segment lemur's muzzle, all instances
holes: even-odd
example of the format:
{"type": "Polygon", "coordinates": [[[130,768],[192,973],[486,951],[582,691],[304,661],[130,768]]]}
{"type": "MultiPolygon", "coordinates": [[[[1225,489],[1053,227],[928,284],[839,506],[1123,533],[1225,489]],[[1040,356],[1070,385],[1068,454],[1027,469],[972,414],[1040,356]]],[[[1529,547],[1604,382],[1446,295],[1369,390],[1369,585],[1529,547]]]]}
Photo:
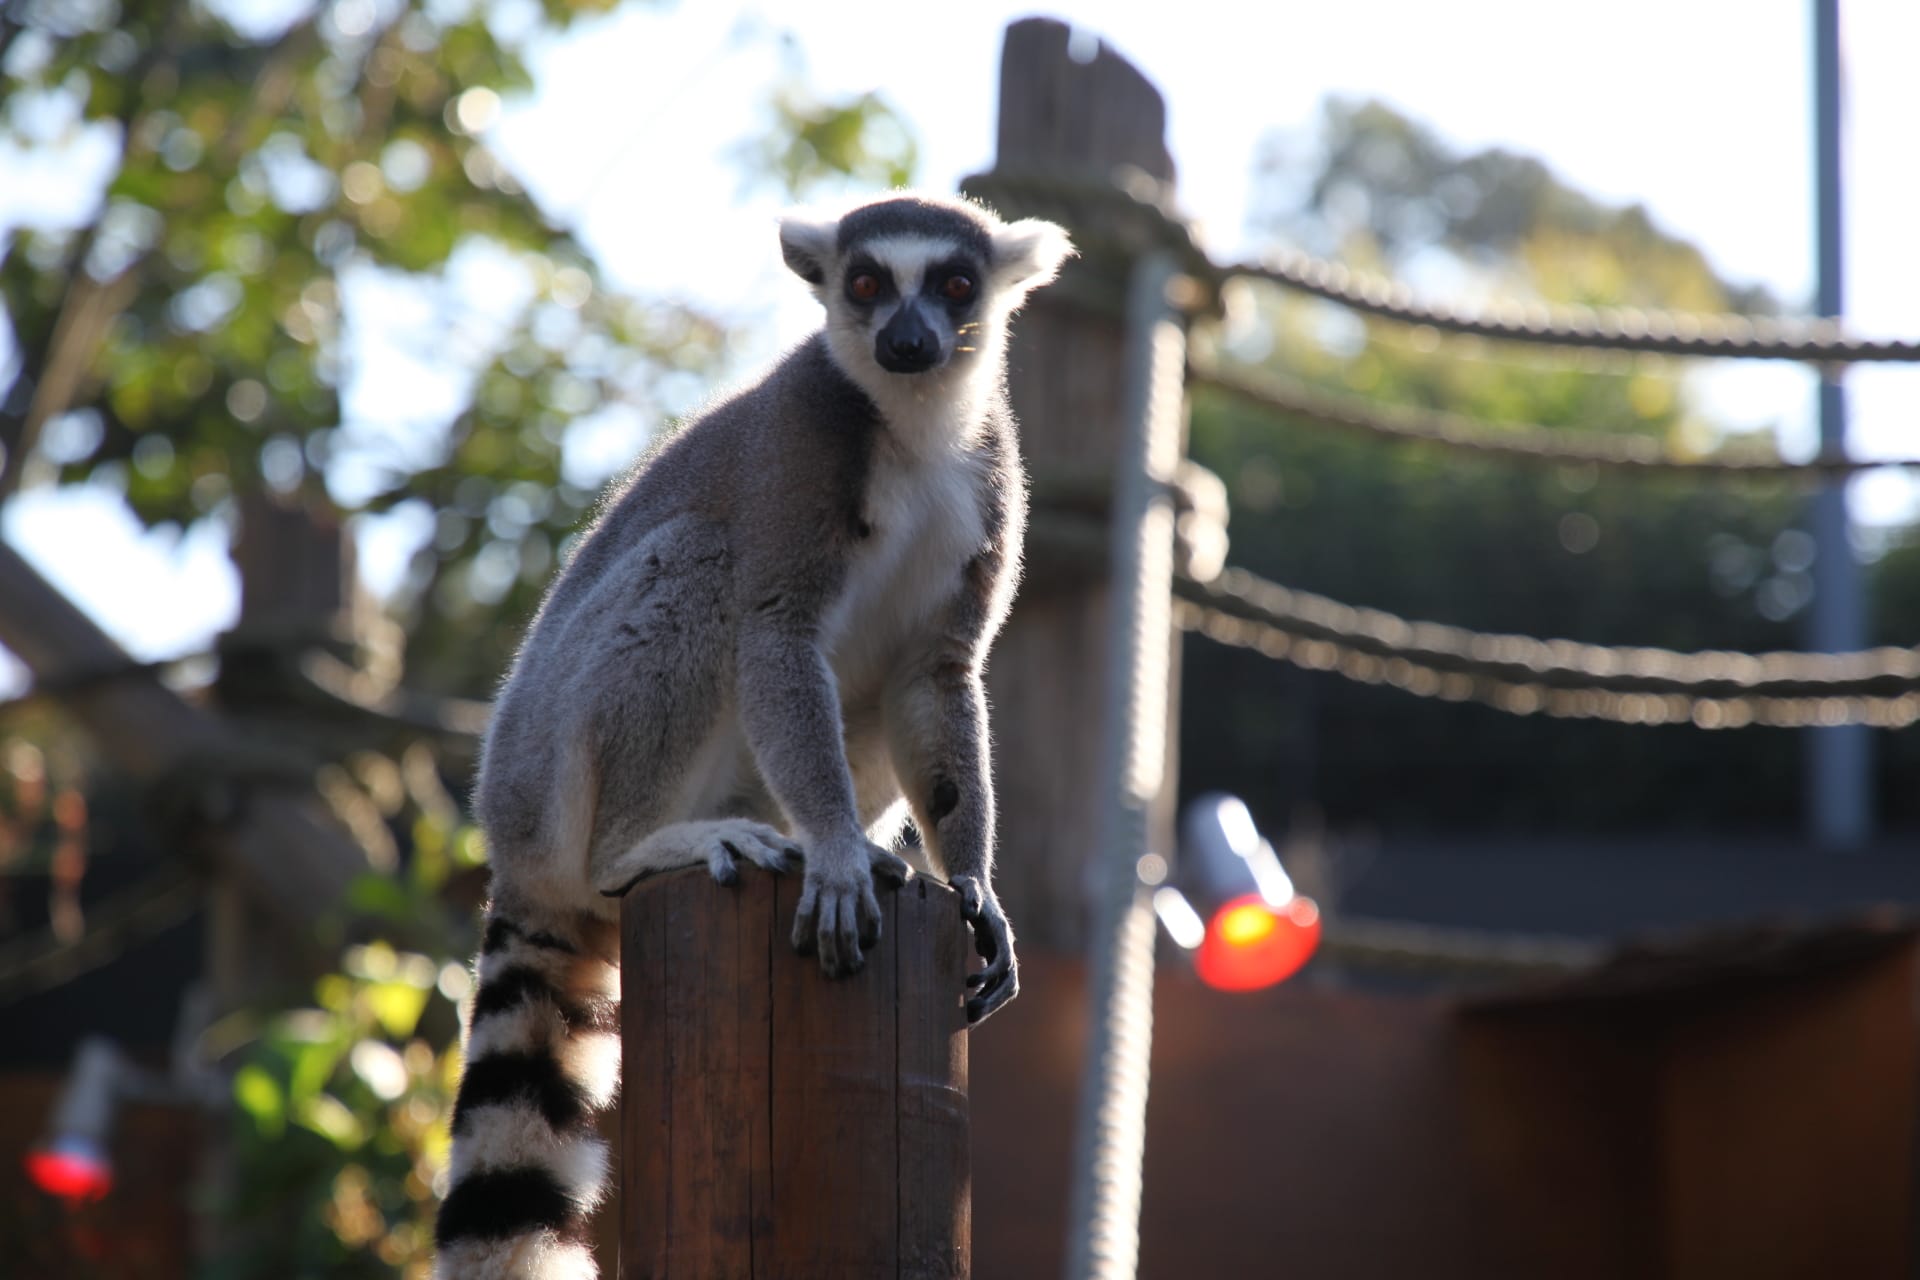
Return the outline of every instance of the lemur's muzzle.
{"type": "Polygon", "coordinates": [[[937,365],[941,353],[939,336],[911,304],[902,307],[877,334],[875,359],[888,372],[910,374],[925,371],[937,365]]]}

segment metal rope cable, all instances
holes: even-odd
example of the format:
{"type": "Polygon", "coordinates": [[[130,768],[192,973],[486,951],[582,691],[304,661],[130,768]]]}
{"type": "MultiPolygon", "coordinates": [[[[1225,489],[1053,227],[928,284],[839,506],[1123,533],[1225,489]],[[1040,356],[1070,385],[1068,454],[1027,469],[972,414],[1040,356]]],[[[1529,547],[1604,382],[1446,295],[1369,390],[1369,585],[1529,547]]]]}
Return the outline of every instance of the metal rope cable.
{"type": "Polygon", "coordinates": [[[1097,862],[1088,986],[1089,1030],[1072,1166],[1065,1275],[1070,1280],[1131,1280],[1137,1268],[1139,1218],[1152,1036],[1156,917],[1137,869],[1148,848],[1148,814],[1163,786],[1175,517],[1170,489],[1180,452],[1185,336],[1168,294],[1176,271],[1169,255],[1152,252],[1134,266],[1129,302],[1126,428],[1110,533],[1113,583],[1103,780],[1107,791],[1097,862]]]}
{"type": "Polygon", "coordinates": [[[1322,946],[1327,959],[1357,968],[1438,975],[1528,976],[1582,973],[1604,962],[1613,950],[1612,944],[1587,938],[1434,925],[1423,922],[1327,914],[1322,946]]]}
{"type": "Polygon", "coordinates": [[[1297,253],[1280,254],[1271,262],[1235,264],[1218,269],[1222,278],[1262,279],[1367,314],[1409,325],[1426,325],[1443,332],[1516,342],[1664,355],[1783,360],[1832,365],[1871,362],[1920,362],[1920,341],[1851,338],[1833,321],[1684,313],[1618,308],[1597,309],[1557,304],[1499,304],[1482,312],[1445,303],[1418,303],[1404,285],[1354,273],[1347,268],[1297,253]]]}
{"type": "Polygon", "coordinates": [[[1658,440],[1650,436],[1523,424],[1486,423],[1437,410],[1381,403],[1319,389],[1291,377],[1267,371],[1227,370],[1212,362],[1189,362],[1189,383],[1218,390],[1252,405],[1316,425],[1402,442],[1427,443],[1530,462],[1558,465],[1595,465],[1646,473],[1660,472],[1722,478],[1832,477],[1886,467],[1920,468],[1920,458],[1864,460],[1825,456],[1797,463],[1770,456],[1681,458],[1668,454],[1658,440]]]}
{"type": "Polygon", "coordinates": [[[1920,720],[1920,649],[1885,648],[1845,654],[1698,652],[1607,646],[1481,632],[1405,619],[1279,586],[1236,569],[1207,584],[1183,578],[1176,585],[1175,625],[1221,643],[1248,648],[1307,669],[1334,671],[1360,682],[1389,684],[1420,696],[1482,703],[1507,712],[1644,724],[1688,723],[1711,729],[1762,725],[1786,727],[1863,723],[1879,727],[1902,727],[1920,720]]]}

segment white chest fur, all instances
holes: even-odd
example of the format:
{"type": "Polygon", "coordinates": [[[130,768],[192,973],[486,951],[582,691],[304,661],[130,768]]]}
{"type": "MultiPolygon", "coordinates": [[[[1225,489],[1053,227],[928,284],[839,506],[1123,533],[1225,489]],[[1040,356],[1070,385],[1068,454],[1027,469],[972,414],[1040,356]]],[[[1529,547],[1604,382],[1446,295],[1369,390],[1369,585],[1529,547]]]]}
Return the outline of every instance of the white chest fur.
{"type": "Polygon", "coordinates": [[[978,456],[970,452],[942,451],[928,458],[877,457],[862,511],[870,532],[853,554],[842,590],[823,621],[822,633],[830,659],[845,690],[887,670],[903,649],[929,640],[947,604],[960,592],[965,565],[981,550],[985,538],[981,490],[986,474],[978,456]]]}

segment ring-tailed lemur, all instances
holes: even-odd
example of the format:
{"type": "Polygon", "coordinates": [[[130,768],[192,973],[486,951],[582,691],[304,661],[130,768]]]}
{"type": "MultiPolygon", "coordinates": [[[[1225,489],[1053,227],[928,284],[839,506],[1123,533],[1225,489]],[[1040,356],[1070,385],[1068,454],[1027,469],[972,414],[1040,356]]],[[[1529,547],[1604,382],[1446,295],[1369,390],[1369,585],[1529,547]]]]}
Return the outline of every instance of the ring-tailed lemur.
{"type": "Polygon", "coordinates": [[[972,203],[896,194],[832,217],[795,211],[780,221],[782,255],[826,307],[825,328],[781,359],[760,381],[703,411],[624,482],[549,591],[500,695],[485,745],[475,805],[492,855],[492,886],[454,1118],[451,1185],[437,1224],[441,1277],[591,1277],[585,1220],[604,1190],[607,1157],[593,1122],[617,1086],[617,897],[645,874],[696,864],[731,885],[742,859],[776,872],[805,869],[793,940],[833,977],[857,972],[881,928],[872,877],[899,883],[909,866],[887,849],[912,813],[930,864],[953,884],[987,966],[969,978],[968,1020],[985,1018],[1018,991],[1011,932],[990,884],[994,820],[982,665],[1015,593],[1025,519],[1025,482],[1004,386],[1008,319],[1032,289],[1050,280],[1071,248],[1062,229],[1037,219],[1005,223],[972,203]]]}

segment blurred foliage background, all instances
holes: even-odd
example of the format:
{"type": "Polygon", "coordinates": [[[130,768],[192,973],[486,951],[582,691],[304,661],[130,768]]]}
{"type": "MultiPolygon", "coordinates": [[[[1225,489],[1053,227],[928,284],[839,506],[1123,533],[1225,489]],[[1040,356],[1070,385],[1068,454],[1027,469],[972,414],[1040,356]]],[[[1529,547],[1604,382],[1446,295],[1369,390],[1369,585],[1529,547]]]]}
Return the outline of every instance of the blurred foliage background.
{"type": "MultiPolygon", "coordinates": [[[[563,224],[531,199],[485,142],[504,105],[527,91],[529,42],[601,17],[614,0],[341,0],[262,11],[239,0],[5,0],[0,3],[0,133],[23,156],[94,136],[111,159],[100,204],[77,226],[13,228],[0,253],[8,358],[0,368],[0,500],[26,486],[93,485],[118,494],[151,527],[215,525],[242,539],[241,499],[262,493],[333,519],[414,509],[432,529],[385,612],[406,687],[427,694],[486,697],[595,493],[564,474],[568,440],[615,406],[661,424],[696,401],[724,361],[727,333],[693,306],[621,292],[563,224]],[[353,423],[355,308],[395,288],[431,300],[432,325],[409,340],[466,371],[462,401],[443,429],[382,433],[353,423]]],[[[320,788],[379,868],[355,890],[337,966],[316,984],[268,982],[207,1033],[208,1047],[233,1071],[234,1137],[206,1201],[223,1225],[211,1276],[425,1276],[484,852],[461,807],[471,747],[391,728],[366,741],[307,743],[320,788]]],[[[1202,394],[1193,408],[1193,454],[1230,484],[1234,562],[1295,587],[1463,626],[1682,648],[1793,648],[1811,587],[1800,495],[1787,486],[1623,479],[1576,468],[1534,468],[1340,439],[1202,394]]],[[[1799,796],[1797,736],[1766,729],[1724,734],[1513,718],[1299,671],[1189,642],[1181,752],[1188,787],[1239,791],[1275,831],[1312,814],[1343,827],[1569,830],[1790,825],[1799,796]]],[[[1776,300],[1717,277],[1697,248],[1662,232],[1643,210],[1595,202],[1523,155],[1453,152],[1417,123],[1375,103],[1334,102],[1311,137],[1282,138],[1256,158],[1258,235],[1390,273],[1518,298],[1766,313],[1776,300]]],[[[1219,339],[1225,357],[1364,395],[1504,421],[1653,433],[1697,454],[1723,441],[1675,364],[1512,352],[1356,319],[1324,304],[1265,293],[1250,295],[1219,339]]],[[[82,738],[42,706],[12,713],[0,829],[5,871],[76,878],[74,849],[137,851],[145,808],[83,801],[113,787],[82,738]]],[[[881,96],[822,100],[795,53],[767,89],[764,133],[737,156],[742,179],[803,197],[821,184],[894,185],[913,176],[915,139],[881,96]]],[[[1896,531],[1873,546],[1874,642],[1910,641],[1920,618],[1920,553],[1896,531]]],[[[1882,737],[1888,779],[1920,766],[1909,734],[1882,737]]],[[[1882,786],[1889,821],[1920,817],[1920,792],[1882,786]]]]}

